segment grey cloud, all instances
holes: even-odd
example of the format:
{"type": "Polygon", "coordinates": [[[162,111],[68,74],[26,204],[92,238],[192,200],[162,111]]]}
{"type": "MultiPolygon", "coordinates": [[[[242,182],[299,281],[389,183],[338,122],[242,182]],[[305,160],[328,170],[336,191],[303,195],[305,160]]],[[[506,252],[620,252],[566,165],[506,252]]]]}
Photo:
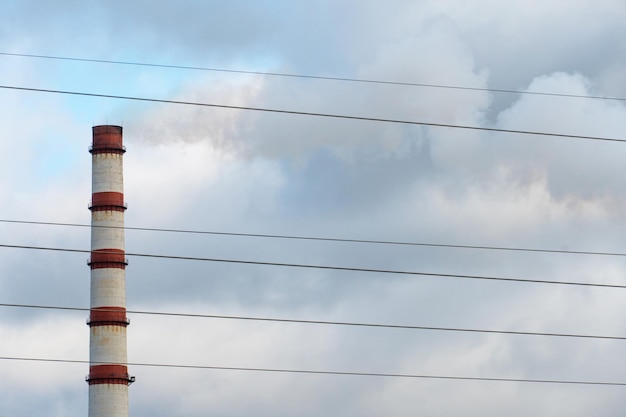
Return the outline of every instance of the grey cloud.
{"type": "MultiPolygon", "coordinates": [[[[370,123],[171,106],[99,103],[88,108],[100,116],[126,119],[127,225],[427,242],[614,251],[623,245],[622,145],[370,123]]],[[[374,2],[318,2],[306,5],[290,2],[188,2],[174,6],[158,2],[42,5],[38,13],[11,5],[13,13],[33,18],[1,32],[12,48],[65,46],[76,52],[153,61],[174,57],[174,62],[269,67],[287,71],[407,81],[547,90],[585,94],[623,86],[615,35],[623,31],[620,3],[574,2],[565,10],[562,5],[494,2],[397,2],[381,4],[374,2]]],[[[132,258],[127,272],[129,308],[459,327],[621,334],[620,292],[544,285],[499,283],[438,277],[410,277],[132,258]]],[[[619,343],[431,332],[409,332],[165,318],[136,317],[129,328],[131,360],[195,364],[281,367],[532,378],[619,379],[619,343]]],[[[419,410],[429,415],[620,415],[621,398],[609,389],[537,385],[260,374],[135,368],[138,381],[131,389],[132,415],[242,415],[275,416],[300,415],[409,416],[419,410]]],[[[146,68],[139,73],[128,72],[125,87],[141,84],[140,90],[190,100],[510,128],[525,128],[622,137],[623,104],[517,96],[504,100],[491,93],[206,74],[176,73],[176,80],[146,68]]],[[[127,232],[127,250],[136,252],[589,282],[621,282],[624,266],[622,259],[549,254],[231,238],[127,232]]],[[[87,219],[88,153],[59,162],[57,154],[35,156],[34,149],[61,115],[68,138],[54,136],[60,150],[73,148],[82,136],[88,146],[89,130],[77,112],[78,102],[23,100],[11,94],[8,102],[16,119],[8,125],[7,137],[23,138],[1,155],[8,214],[46,220],[87,219]]],[[[11,301],[85,305],[88,275],[83,256],[2,254],[0,286],[11,301]]],[[[85,367],[79,367],[75,385],[51,388],[36,401],[24,400],[27,384],[0,395],[3,414],[79,413],[86,407],[85,367]]],[[[21,241],[69,247],[86,245],[84,233],[3,227],[3,234],[21,241]]],[[[17,313],[1,311],[0,332],[34,339],[43,321],[59,317],[45,313],[17,313]]],[[[77,355],[64,341],[88,340],[83,316],[70,323],[64,315],[54,349],[29,352],[77,355]]],[[[106,89],[123,76],[102,71],[90,77],[106,89]]],[[[53,386],[59,368],[41,368],[37,383],[53,386]]],[[[53,83],[62,81],[33,66],[34,77],[53,83]]],[[[33,80],[24,66],[24,81],[33,80]]]]}

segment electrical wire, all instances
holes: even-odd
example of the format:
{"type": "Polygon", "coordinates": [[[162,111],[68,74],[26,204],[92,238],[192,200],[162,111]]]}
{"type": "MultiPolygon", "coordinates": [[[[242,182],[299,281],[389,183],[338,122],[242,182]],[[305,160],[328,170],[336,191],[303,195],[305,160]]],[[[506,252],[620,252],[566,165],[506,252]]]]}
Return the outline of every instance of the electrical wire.
{"type": "Polygon", "coordinates": [[[73,223],[51,222],[31,221],[0,219],[0,223],[5,223],[58,226],[93,228],[124,229],[125,230],[159,232],[179,233],[184,234],[200,234],[226,236],[282,239],[354,243],[407,246],[410,246],[486,250],[530,252],[564,254],[589,255],[610,256],[626,256],[626,253],[616,252],[582,251],[576,250],[566,250],[531,248],[487,246],[450,244],[425,243],[421,242],[392,241],[378,240],[354,239],[321,237],[271,234],[260,234],[196,230],[184,229],[156,228],[94,225],[73,223]]]}
{"type": "MultiPolygon", "coordinates": [[[[620,284],[611,284],[591,283],[571,281],[563,281],[527,279],[490,276],[425,272],[381,269],[318,265],[242,260],[232,259],[197,257],[164,255],[137,253],[125,253],[125,256],[192,261],[214,262],[266,266],[270,266],[343,271],[387,274],[391,274],[411,276],[426,276],[448,278],[468,279],[524,283],[545,284],[622,289],[626,289],[626,285],[620,284]]],[[[79,253],[92,253],[88,250],[51,247],[0,244],[0,248],[7,248],[79,253]]],[[[107,252],[102,251],[101,254],[107,254],[107,252]]]]}
{"type": "MultiPolygon", "coordinates": [[[[124,364],[126,366],[168,368],[205,370],[218,370],[275,373],[306,374],[344,376],[375,377],[396,378],[427,379],[455,380],[474,381],[505,382],[531,383],[552,384],[583,385],[610,386],[626,386],[626,382],[595,381],[534,379],[485,377],[457,376],[418,374],[390,373],[357,372],[297,369],[265,368],[243,367],[234,367],[203,365],[194,365],[129,362],[124,364]]],[[[88,364],[92,365],[105,364],[109,362],[92,362],[84,360],[20,357],[0,356],[0,360],[78,364],[88,364]]]]}
{"type": "MultiPolygon", "coordinates": [[[[173,317],[198,318],[218,319],[248,321],[272,322],[302,324],[377,328],[407,330],[418,330],[496,334],[527,336],[535,336],[592,339],[615,340],[626,340],[625,336],[610,336],[560,333],[549,332],[531,332],[499,330],[441,327],[386,324],[381,324],[357,322],[348,322],[292,319],[263,317],[206,314],[188,313],[162,312],[133,310],[127,310],[126,314],[166,316],[173,317]]],[[[90,308],[37,305],[0,303],[0,307],[6,307],[53,310],[90,312],[90,308]]],[[[107,308],[99,308],[99,311],[106,312],[107,308]]]]}
{"type": "Polygon", "coordinates": [[[0,85],[1,89],[69,95],[137,101],[156,103],[172,104],[218,108],[238,110],[255,111],[279,114],[284,114],[317,117],[351,120],[425,126],[430,127],[459,129],[503,133],[554,137],[589,140],[616,142],[626,142],[626,139],[581,135],[566,134],[534,131],[483,127],[465,125],[461,125],[415,121],[395,119],[379,118],[322,113],[274,109],[258,107],[226,105],[220,104],[161,99],[132,96],[115,95],[48,89],[0,85]]]}
{"type": "Polygon", "coordinates": [[[534,95],[575,98],[609,100],[626,101],[626,98],[616,97],[581,95],[543,92],[486,88],[470,87],[436,84],[405,82],[365,79],[341,77],[322,76],[256,71],[191,66],[160,64],[139,62],[82,58],[58,56],[14,53],[0,52],[1,56],[8,56],[32,58],[55,60],[121,65],[164,68],[199,71],[244,74],[307,79],[323,80],[347,82],[404,86],[474,91],[480,91],[511,94],[534,95]]]}

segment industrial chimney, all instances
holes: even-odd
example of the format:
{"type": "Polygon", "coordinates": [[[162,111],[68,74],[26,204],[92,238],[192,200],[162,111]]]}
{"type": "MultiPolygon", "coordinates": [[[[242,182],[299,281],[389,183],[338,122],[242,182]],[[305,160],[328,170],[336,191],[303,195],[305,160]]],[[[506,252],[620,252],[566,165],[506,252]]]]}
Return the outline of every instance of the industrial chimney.
{"type": "Polygon", "coordinates": [[[93,143],[89,150],[92,155],[92,200],[89,208],[91,212],[91,257],[88,262],[91,270],[91,293],[89,325],[90,329],[90,366],[87,381],[89,385],[89,417],[128,417],[128,387],[135,379],[129,376],[127,366],[127,347],[126,328],[129,322],[126,316],[126,302],[125,269],[127,263],[124,246],[124,213],[126,209],[123,191],[123,155],[125,151],[122,139],[122,127],[109,125],[93,126],[93,143]]]}

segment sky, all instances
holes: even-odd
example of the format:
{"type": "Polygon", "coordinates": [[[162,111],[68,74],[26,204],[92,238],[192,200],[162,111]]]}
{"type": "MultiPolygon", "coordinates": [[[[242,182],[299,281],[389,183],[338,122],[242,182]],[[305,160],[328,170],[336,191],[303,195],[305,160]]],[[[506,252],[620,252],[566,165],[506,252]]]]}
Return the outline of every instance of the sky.
{"type": "MultiPolygon", "coordinates": [[[[1,244],[89,250],[89,227],[22,223],[41,222],[89,225],[91,188],[91,126],[105,123],[124,126],[126,226],[230,233],[625,254],[626,144],[620,142],[251,111],[15,90],[20,87],[500,129],[626,140],[626,5],[620,0],[479,0],[470,2],[458,0],[151,1],[5,0],[0,5],[0,107],[4,132],[0,140],[1,244]],[[215,71],[36,58],[9,54],[39,55],[229,70],[215,71]],[[395,82],[403,85],[263,75],[273,73],[395,82]]],[[[136,257],[130,255],[126,273],[128,310],[520,332],[626,336],[623,288],[467,279],[455,275],[626,285],[626,258],[622,256],[401,245],[126,230],[126,250],[130,253],[435,273],[447,276],[409,275],[136,257]]],[[[367,327],[129,314],[128,341],[129,363],[139,363],[487,378],[626,383],[623,340],[367,327]]],[[[130,416],[375,417],[624,416],[624,386],[305,374],[131,366],[136,381],[129,389],[130,416]]],[[[0,248],[0,303],[85,308],[89,307],[89,271],[84,253],[0,248]]],[[[0,359],[0,417],[87,415],[87,364],[0,359]]],[[[87,312],[0,306],[0,358],[88,360],[87,312]]]]}

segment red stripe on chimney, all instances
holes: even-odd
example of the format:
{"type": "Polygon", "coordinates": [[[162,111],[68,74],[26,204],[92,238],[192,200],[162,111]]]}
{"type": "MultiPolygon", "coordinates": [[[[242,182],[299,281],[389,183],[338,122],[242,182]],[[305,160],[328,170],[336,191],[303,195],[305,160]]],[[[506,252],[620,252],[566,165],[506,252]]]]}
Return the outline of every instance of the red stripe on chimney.
{"type": "Polygon", "coordinates": [[[108,306],[104,307],[98,307],[90,309],[90,317],[88,323],[90,327],[109,325],[116,325],[125,327],[128,326],[129,322],[126,315],[126,309],[123,307],[108,306]]]}
{"type": "Polygon", "coordinates": [[[124,269],[128,263],[126,258],[124,250],[116,249],[99,249],[91,251],[91,257],[88,263],[92,269],[111,268],[117,268],[124,269]]]}
{"type": "Polygon", "coordinates": [[[107,364],[105,365],[96,365],[90,366],[90,371],[87,380],[89,385],[100,384],[115,384],[128,385],[134,382],[134,377],[130,377],[128,373],[127,366],[115,364],[107,364]]]}

